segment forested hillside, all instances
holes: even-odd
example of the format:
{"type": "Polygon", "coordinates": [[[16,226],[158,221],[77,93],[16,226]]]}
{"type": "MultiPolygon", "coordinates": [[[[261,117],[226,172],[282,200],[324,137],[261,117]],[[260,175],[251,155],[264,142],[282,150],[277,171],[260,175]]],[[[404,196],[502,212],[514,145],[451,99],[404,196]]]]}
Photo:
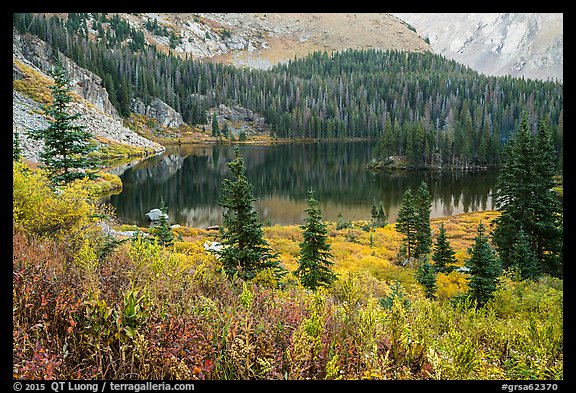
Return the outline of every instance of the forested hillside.
{"type": "Polygon", "coordinates": [[[379,138],[379,160],[394,155],[405,156],[411,165],[423,165],[441,162],[457,165],[489,165],[500,163],[500,146],[507,142],[519,123],[521,112],[526,110],[533,128],[540,119],[547,119],[557,136],[556,150],[561,151],[563,92],[561,83],[527,80],[509,77],[488,77],[438,55],[397,51],[348,50],[332,54],[316,52],[306,57],[274,66],[270,71],[242,68],[181,58],[173,54],[162,53],[144,42],[143,33],[116,15],[96,14],[69,14],[66,21],[54,16],[14,14],[14,26],[20,31],[35,34],[84,67],[101,77],[114,105],[123,117],[129,116],[133,98],[140,98],[146,103],[158,97],[183,115],[184,121],[190,125],[207,123],[207,110],[221,104],[240,105],[263,115],[272,134],[279,138],[379,138]]]}

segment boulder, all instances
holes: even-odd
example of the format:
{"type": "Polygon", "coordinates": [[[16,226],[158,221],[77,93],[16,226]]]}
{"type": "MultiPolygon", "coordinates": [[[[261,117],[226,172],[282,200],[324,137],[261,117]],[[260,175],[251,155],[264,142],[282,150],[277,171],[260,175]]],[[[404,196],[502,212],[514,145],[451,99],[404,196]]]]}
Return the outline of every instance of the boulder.
{"type": "Polygon", "coordinates": [[[164,213],[159,209],[153,209],[149,212],[144,215],[148,216],[151,221],[156,221],[160,220],[160,219],[163,215],[165,219],[168,220],[168,215],[164,213]]]}

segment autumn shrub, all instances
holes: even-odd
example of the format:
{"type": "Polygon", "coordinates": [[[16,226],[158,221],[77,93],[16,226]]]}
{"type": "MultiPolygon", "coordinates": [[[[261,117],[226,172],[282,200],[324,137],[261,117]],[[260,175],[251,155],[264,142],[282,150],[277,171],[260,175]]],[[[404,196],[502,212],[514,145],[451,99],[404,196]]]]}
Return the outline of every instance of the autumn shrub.
{"type": "MultiPolygon", "coordinates": [[[[13,376],[18,379],[364,379],[563,379],[563,281],[545,275],[538,280],[517,281],[505,274],[493,298],[482,308],[471,307],[461,295],[466,292],[466,273],[437,274],[437,300],[427,299],[415,280],[415,268],[394,265],[389,253],[399,248],[399,237],[392,224],[369,233],[358,229],[356,242],[346,241],[347,230],[332,231],[329,239],[341,277],[330,287],[313,292],[302,287],[291,273],[278,282],[265,269],[250,281],[224,275],[218,256],[205,250],[202,243],[215,240],[215,235],[203,230],[179,230],[190,241],[179,241],[169,250],[141,235],[106,248],[99,221],[105,209],[93,202],[88,184],[77,183],[55,192],[40,171],[14,164],[13,292],[13,376]]],[[[265,227],[265,236],[286,267],[293,263],[302,236],[297,227],[265,227]]],[[[460,228],[472,228],[476,219],[462,216],[452,222],[460,228]]],[[[458,238],[454,251],[461,251],[460,243],[472,240],[458,238]]]]}

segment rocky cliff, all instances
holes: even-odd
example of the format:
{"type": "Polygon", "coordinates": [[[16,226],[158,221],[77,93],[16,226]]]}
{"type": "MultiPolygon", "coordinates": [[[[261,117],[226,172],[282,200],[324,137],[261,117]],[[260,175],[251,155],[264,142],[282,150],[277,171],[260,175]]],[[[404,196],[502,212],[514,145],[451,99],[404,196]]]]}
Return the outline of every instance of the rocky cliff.
{"type": "Polygon", "coordinates": [[[463,63],[480,72],[490,75],[508,75],[545,80],[549,79],[563,81],[563,14],[558,13],[400,13],[395,15],[412,25],[420,35],[429,39],[434,52],[463,63]]]}
{"type": "MultiPolygon", "coordinates": [[[[81,114],[81,120],[79,124],[84,126],[96,137],[102,141],[110,141],[157,152],[165,150],[162,146],[143,137],[123,126],[122,119],[109,100],[107,91],[101,86],[101,78],[87,70],[80,67],[69,59],[62,57],[62,63],[69,75],[73,94],[77,95],[70,108],[72,112],[81,114]]],[[[13,79],[24,81],[30,84],[38,83],[39,79],[51,80],[47,73],[53,66],[53,55],[51,47],[37,37],[30,35],[21,35],[13,30],[13,79]]],[[[42,104],[35,95],[28,92],[13,90],[13,131],[18,133],[23,152],[23,156],[30,161],[37,162],[43,143],[27,139],[26,132],[31,129],[39,129],[47,127],[48,123],[43,115],[42,104]]]]}
{"type": "Polygon", "coordinates": [[[182,115],[165,103],[159,99],[155,98],[147,106],[140,98],[134,98],[131,107],[132,112],[154,118],[163,126],[175,128],[179,127],[183,124],[182,115]]]}

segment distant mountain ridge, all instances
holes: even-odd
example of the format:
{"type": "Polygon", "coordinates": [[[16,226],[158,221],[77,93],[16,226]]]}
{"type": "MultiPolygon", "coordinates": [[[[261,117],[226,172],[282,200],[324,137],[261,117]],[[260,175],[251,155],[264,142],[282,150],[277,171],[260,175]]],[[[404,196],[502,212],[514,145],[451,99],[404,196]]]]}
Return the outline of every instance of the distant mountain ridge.
{"type": "Polygon", "coordinates": [[[412,25],[420,35],[428,39],[435,53],[440,54],[469,66],[479,72],[494,76],[507,75],[543,80],[563,80],[563,13],[396,13],[394,15],[412,25]]]}
{"type": "MultiPolygon", "coordinates": [[[[155,20],[157,24],[174,32],[180,39],[172,45],[173,52],[183,55],[189,54],[193,58],[217,61],[238,66],[247,66],[255,68],[268,68],[277,63],[304,56],[314,51],[323,50],[330,52],[336,50],[369,48],[376,49],[391,49],[422,52],[431,50],[430,45],[406,24],[391,14],[381,13],[141,13],[137,14],[120,14],[122,18],[127,18],[133,26],[143,26],[150,20],[155,20]]],[[[149,43],[166,48],[171,44],[168,39],[160,35],[147,33],[146,38],[149,43]]]]}

